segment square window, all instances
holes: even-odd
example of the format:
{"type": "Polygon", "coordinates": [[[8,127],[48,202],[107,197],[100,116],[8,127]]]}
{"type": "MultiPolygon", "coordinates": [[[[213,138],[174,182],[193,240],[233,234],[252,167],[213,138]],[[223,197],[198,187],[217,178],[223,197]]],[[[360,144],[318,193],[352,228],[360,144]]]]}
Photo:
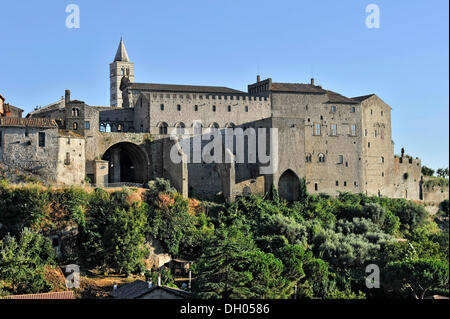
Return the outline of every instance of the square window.
{"type": "Polygon", "coordinates": [[[164,104],[160,104],[160,110],[163,111],[164,111],[164,104]]]}
{"type": "Polygon", "coordinates": [[[331,124],[331,135],[333,136],[337,136],[337,125],[335,124],[331,124]]]}
{"type": "Polygon", "coordinates": [[[351,107],[351,113],[355,113],[356,109],[355,107],[351,107]]]}
{"type": "Polygon", "coordinates": [[[90,129],[90,122],[89,121],[85,121],[85,129],[90,129]]]}
{"type": "Polygon", "coordinates": [[[177,111],[181,111],[181,106],[179,103],[177,106],[177,111]]]}
{"type": "Polygon", "coordinates": [[[216,107],[214,104],[212,107],[212,111],[215,112],[216,112],[216,107]]]}
{"type": "Polygon", "coordinates": [[[339,155],[338,158],[338,164],[343,164],[343,155],[339,155]]]}
{"type": "Polygon", "coordinates": [[[334,112],[332,113],[336,112],[336,106],[332,105],[334,106],[331,106],[331,112],[334,112]]]}
{"type": "Polygon", "coordinates": [[[314,135],[318,136],[321,135],[321,124],[319,123],[315,123],[314,126],[314,135]]]}

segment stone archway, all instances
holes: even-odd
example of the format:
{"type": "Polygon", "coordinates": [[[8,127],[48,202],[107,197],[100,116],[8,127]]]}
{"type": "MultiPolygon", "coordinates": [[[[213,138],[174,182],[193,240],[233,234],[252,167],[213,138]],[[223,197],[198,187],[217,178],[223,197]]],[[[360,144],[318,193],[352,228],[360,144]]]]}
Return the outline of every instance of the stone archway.
{"type": "Polygon", "coordinates": [[[108,181],[110,183],[130,182],[131,183],[144,183],[148,181],[148,161],[145,153],[138,145],[128,142],[120,142],[108,148],[102,157],[102,159],[109,162],[108,181]]]}
{"type": "Polygon", "coordinates": [[[298,177],[292,170],[288,169],[281,175],[279,180],[278,185],[279,196],[289,202],[295,201],[299,199],[299,195],[300,181],[298,177]]]}

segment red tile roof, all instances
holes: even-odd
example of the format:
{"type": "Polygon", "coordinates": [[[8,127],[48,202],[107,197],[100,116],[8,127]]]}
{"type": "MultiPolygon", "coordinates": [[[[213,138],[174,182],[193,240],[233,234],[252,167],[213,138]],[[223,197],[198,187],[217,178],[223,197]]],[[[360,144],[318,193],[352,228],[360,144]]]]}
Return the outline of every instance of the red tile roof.
{"type": "Polygon", "coordinates": [[[62,291],[64,292],[60,292],[40,293],[36,294],[18,295],[12,295],[4,297],[4,299],[75,299],[75,297],[73,291],[62,291]]]}
{"type": "Polygon", "coordinates": [[[69,137],[80,138],[84,139],[84,137],[83,136],[72,131],[67,130],[63,130],[62,129],[58,130],[58,135],[62,137],[69,137]]]}
{"type": "Polygon", "coordinates": [[[58,126],[55,120],[51,119],[43,118],[21,118],[3,117],[5,118],[0,118],[0,126],[19,127],[28,127],[49,128],[57,128],[58,126]]]}

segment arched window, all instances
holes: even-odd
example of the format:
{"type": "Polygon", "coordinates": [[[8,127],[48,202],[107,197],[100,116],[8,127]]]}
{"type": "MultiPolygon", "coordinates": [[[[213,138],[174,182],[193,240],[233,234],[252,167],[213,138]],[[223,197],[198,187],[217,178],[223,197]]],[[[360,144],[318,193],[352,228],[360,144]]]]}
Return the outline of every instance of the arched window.
{"type": "Polygon", "coordinates": [[[122,126],[123,125],[119,124],[117,126],[117,131],[120,132],[122,131],[122,126]]]}
{"type": "Polygon", "coordinates": [[[78,124],[79,123],[75,122],[73,124],[73,130],[77,130],[78,128],[78,124]]]}
{"type": "Polygon", "coordinates": [[[179,135],[183,135],[185,132],[185,124],[182,122],[180,122],[175,125],[176,130],[176,134],[179,135]]]}
{"type": "Polygon", "coordinates": [[[168,132],[168,124],[164,122],[162,122],[158,125],[159,129],[159,134],[164,135],[162,134],[167,134],[168,132]]]}
{"type": "Polygon", "coordinates": [[[318,155],[318,159],[319,163],[324,163],[325,161],[325,155],[321,153],[318,155]]]}
{"type": "Polygon", "coordinates": [[[211,123],[209,127],[215,129],[219,129],[219,124],[215,122],[214,122],[212,123],[211,123]]]}
{"type": "Polygon", "coordinates": [[[106,125],[103,123],[101,123],[99,129],[100,132],[105,132],[106,130],[106,125]]]}
{"type": "Polygon", "coordinates": [[[309,153],[307,153],[305,158],[307,163],[313,162],[312,161],[312,155],[309,153]]]}
{"type": "Polygon", "coordinates": [[[109,123],[107,125],[106,123],[105,132],[109,132],[107,133],[111,132],[111,126],[109,123]]]}
{"type": "Polygon", "coordinates": [[[228,123],[224,126],[227,128],[234,128],[237,126],[233,123],[231,122],[229,123],[228,123]]]}

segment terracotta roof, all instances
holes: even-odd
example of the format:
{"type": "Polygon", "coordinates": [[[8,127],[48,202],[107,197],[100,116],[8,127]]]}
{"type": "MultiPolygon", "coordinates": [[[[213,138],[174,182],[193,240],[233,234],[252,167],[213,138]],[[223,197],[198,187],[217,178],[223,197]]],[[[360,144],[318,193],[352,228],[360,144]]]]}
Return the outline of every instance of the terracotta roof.
{"type": "Polygon", "coordinates": [[[157,289],[161,289],[178,296],[184,298],[188,298],[192,295],[188,292],[184,291],[180,289],[172,288],[164,286],[153,286],[149,288],[147,282],[140,280],[135,281],[121,286],[115,291],[110,292],[110,295],[115,298],[122,299],[136,299],[157,289]]]}
{"type": "Polygon", "coordinates": [[[55,120],[51,119],[43,118],[22,118],[2,117],[4,118],[0,118],[0,126],[19,127],[28,127],[49,128],[57,128],[58,126],[55,120]]]}
{"type": "Polygon", "coordinates": [[[318,86],[313,85],[309,84],[295,83],[279,83],[276,82],[272,83],[272,91],[285,92],[303,93],[320,94],[325,94],[326,92],[325,90],[318,86]]]}
{"type": "Polygon", "coordinates": [[[68,104],[72,104],[71,103],[75,104],[86,103],[84,101],[78,100],[70,100],[68,104]]]}
{"type": "Polygon", "coordinates": [[[23,112],[24,110],[20,108],[9,104],[5,104],[5,107],[8,107],[16,110],[21,111],[23,112]]]}
{"type": "Polygon", "coordinates": [[[60,292],[40,293],[36,294],[18,295],[12,295],[4,297],[6,299],[75,299],[75,297],[73,291],[62,291],[64,292],[60,292]]]}
{"type": "Polygon", "coordinates": [[[59,136],[67,137],[82,138],[84,139],[85,138],[81,135],[69,130],[63,130],[61,129],[57,131],[59,136]]]}
{"type": "Polygon", "coordinates": [[[41,113],[42,112],[46,112],[52,110],[60,109],[64,108],[65,105],[64,100],[59,100],[59,101],[52,103],[37,109],[30,112],[27,116],[41,113]]]}
{"type": "Polygon", "coordinates": [[[355,97],[351,98],[356,101],[361,102],[375,95],[376,94],[370,94],[368,95],[361,96],[355,97]]]}
{"type": "Polygon", "coordinates": [[[140,90],[151,91],[177,92],[201,93],[220,94],[248,94],[245,92],[225,87],[211,86],[182,85],[170,84],[164,84],[142,83],[129,83],[128,88],[140,90]]]}
{"type": "Polygon", "coordinates": [[[122,107],[118,107],[106,106],[91,106],[95,109],[100,110],[110,110],[123,109],[122,107]]]}
{"type": "Polygon", "coordinates": [[[353,100],[355,99],[348,98],[342,95],[332,91],[327,90],[328,102],[331,103],[353,104],[357,104],[360,102],[353,100]]]}

